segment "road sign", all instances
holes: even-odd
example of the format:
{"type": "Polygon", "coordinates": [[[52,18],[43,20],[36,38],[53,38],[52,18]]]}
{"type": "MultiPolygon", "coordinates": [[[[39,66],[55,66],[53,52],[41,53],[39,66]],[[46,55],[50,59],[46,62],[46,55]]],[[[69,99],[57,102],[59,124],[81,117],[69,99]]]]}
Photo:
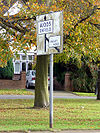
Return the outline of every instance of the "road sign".
{"type": "Polygon", "coordinates": [[[50,20],[46,21],[42,21],[38,22],[38,33],[39,35],[42,34],[46,34],[54,32],[53,31],[53,20],[50,20]]]}
{"type": "Polygon", "coordinates": [[[61,11],[57,12],[53,12],[48,14],[42,15],[36,17],[37,25],[37,55],[44,55],[48,54],[61,53],[63,49],[63,12],[61,11]]]}
{"type": "Polygon", "coordinates": [[[45,55],[50,54],[50,128],[54,127],[53,126],[53,54],[56,53],[61,53],[63,49],[63,15],[62,11],[58,12],[54,12],[52,13],[39,16],[38,15],[36,19],[37,21],[37,55],[45,55]]]}
{"type": "Polygon", "coordinates": [[[51,48],[60,47],[60,41],[61,43],[60,36],[52,36],[54,37],[50,37],[49,42],[49,47],[51,48]]]}

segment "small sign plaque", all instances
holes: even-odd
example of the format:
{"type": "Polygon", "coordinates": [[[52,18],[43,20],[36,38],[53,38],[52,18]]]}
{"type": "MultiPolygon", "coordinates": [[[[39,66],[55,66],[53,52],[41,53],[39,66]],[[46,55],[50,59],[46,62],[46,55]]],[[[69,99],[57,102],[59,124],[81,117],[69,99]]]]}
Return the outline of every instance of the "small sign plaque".
{"type": "Polygon", "coordinates": [[[50,37],[49,42],[49,47],[53,48],[56,47],[60,47],[60,36],[53,36],[55,37],[50,37]]]}
{"type": "Polygon", "coordinates": [[[54,32],[53,31],[53,20],[47,20],[49,21],[44,21],[38,22],[38,34],[46,34],[54,32]]]}

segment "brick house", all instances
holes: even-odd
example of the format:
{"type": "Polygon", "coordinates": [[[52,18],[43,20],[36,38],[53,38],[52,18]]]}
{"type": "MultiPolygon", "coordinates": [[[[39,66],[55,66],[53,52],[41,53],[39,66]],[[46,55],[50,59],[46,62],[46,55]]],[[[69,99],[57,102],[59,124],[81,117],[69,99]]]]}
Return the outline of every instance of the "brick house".
{"type": "Polygon", "coordinates": [[[33,67],[35,57],[34,48],[32,49],[25,54],[26,53],[19,52],[17,58],[15,56],[15,59],[13,59],[14,72],[14,76],[13,79],[17,79],[15,78],[20,79],[20,75],[22,71],[27,72],[27,70],[32,70],[32,65],[33,67]]]}
{"type": "MultiPolygon", "coordinates": [[[[34,53],[35,47],[34,47],[29,51],[27,51],[27,54],[25,54],[22,52],[18,52],[18,54],[17,59],[15,55],[15,58],[13,60],[14,71],[14,75],[21,75],[19,74],[23,71],[27,72],[28,69],[32,69],[32,66],[34,58],[34,53]]],[[[23,5],[25,2],[25,0],[11,0],[11,6],[8,11],[4,11],[4,16],[12,15],[10,16],[12,16],[18,13],[23,6],[23,5]]],[[[6,5],[7,5],[7,1],[5,0],[6,1],[1,1],[6,5]]]]}
{"type": "MultiPolygon", "coordinates": [[[[34,61],[35,55],[35,51],[33,51],[37,48],[33,47],[32,46],[32,50],[31,48],[29,52],[28,50],[26,54],[22,52],[18,52],[18,56],[13,59],[14,73],[13,80],[8,80],[0,79],[0,89],[10,88],[11,89],[25,88],[26,80],[26,74],[27,70],[32,69],[33,59],[34,61]]],[[[4,16],[17,14],[20,10],[24,3],[24,0],[11,0],[11,8],[10,6],[8,12],[5,8],[3,12],[4,16]]],[[[0,28],[1,28],[0,32],[1,34],[5,31],[4,30],[1,26],[0,28]]],[[[2,4],[3,2],[7,7],[7,0],[4,1],[2,0],[2,4]]],[[[1,7],[3,5],[1,4],[0,4],[1,7]]]]}

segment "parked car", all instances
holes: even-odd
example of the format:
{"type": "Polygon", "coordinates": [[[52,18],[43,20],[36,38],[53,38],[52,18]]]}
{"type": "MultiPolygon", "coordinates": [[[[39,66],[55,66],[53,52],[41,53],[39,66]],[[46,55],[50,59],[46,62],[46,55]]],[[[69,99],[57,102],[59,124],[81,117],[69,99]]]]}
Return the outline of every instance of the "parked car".
{"type": "MultiPolygon", "coordinates": [[[[36,74],[36,70],[28,70],[26,74],[26,88],[33,87],[35,87],[35,80],[36,74]]],[[[48,75],[48,87],[50,84],[50,79],[48,75]]]]}

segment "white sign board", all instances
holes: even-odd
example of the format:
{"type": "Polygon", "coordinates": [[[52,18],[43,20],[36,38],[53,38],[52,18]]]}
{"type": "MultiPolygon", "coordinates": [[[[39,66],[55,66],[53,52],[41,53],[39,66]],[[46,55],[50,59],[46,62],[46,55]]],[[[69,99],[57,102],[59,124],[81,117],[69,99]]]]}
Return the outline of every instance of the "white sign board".
{"type": "Polygon", "coordinates": [[[57,12],[53,12],[48,14],[42,15],[36,17],[37,27],[37,55],[43,55],[57,53],[61,53],[63,50],[63,12],[61,11],[57,12]]]}
{"type": "Polygon", "coordinates": [[[60,47],[60,36],[53,36],[55,37],[50,37],[49,42],[49,47],[52,48],[56,47],[60,47]]]}
{"type": "Polygon", "coordinates": [[[46,34],[54,32],[53,31],[53,20],[47,20],[49,21],[44,21],[38,22],[38,34],[46,34]]]}

